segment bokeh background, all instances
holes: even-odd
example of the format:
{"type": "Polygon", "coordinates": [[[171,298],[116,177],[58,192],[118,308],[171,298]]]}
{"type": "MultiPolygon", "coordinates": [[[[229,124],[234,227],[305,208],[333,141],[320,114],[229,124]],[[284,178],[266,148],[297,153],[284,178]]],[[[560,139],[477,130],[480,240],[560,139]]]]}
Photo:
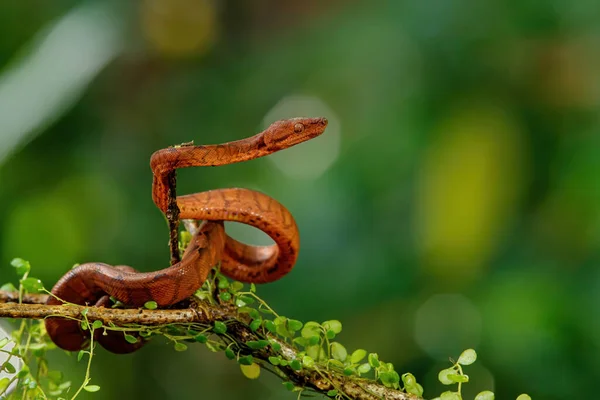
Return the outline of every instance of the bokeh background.
{"type": "MultiPolygon", "coordinates": [[[[600,369],[600,112],[600,8],[594,0],[505,1],[433,0],[391,1],[287,1],[149,0],[139,1],[0,1],[0,280],[16,280],[10,260],[17,256],[32,261],[33,273],[50,287],[72,264],[89,261],[126,264],[148,272],[168,265],[167,226],[151,200],[150,155],[157,149],[182,142],[217,143],[248,137],[278,119],[296,116],[325,116],[331,122],[324,136],[266,159],[211,169],[194,169],[179,171],[179,194],[235,185],[264,191],[286,205],[297,219],[302,239],[300,258],[292,274],[258,290],[282,314],[301,320],[341,319],[345,327],[339,339],[348,349],[364,348],[395,364],[397,371],[414,373],[430,399],[444,390],[435,376],[466,348],[475,347],[481,359],[466,371],[474,382],[465,386],[466,399],[483,389],[495,390],[498,399],[510,399],[525,391],[537,399],[594,398],[600,369]]],[[[81,398],[108,399],[296,399],[269,373],[254,382],[243,377],[235,363],[198,345],[180,354],[158,339],[134,355],[116,356],[99,349],[91,376],[102,391],[81,398]]],[[[77,383],[85,370],[72,356],[57,351],[52,361],[77,383]]],[[[228,224],[234,236],[256,243],[266,242],[261,233],[228,224]]]]}

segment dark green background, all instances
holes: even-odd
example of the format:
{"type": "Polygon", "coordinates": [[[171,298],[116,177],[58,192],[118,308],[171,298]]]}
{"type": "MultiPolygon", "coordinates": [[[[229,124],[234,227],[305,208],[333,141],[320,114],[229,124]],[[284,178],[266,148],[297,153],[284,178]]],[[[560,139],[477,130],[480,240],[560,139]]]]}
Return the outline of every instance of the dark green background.
{"type": "MultiPolygon", "coordinates": [[[[600,223],[600,6],[592,0],[510,1],[426,0],[402,1],[205,1],[0,1],[0,278],[5,281],[17,279],[9,263],[14,256],[32,261],[33,273],[50,287],[72,264],[89,261],[131,265],[147,272],[168,265],[166,222],[151,201],[150,154],[160,148],[181,142],[218,143],[251,136],[276,119],[305,115],[326,117],[332,122],[323,137],[267,159],[212,169],[180,171],[180,194],[234,185],[262,190],[287,206],[298,221],[303,245],[294,271],[280,281],[259,287],[259,293],[282,314],[301,320],[340,319],[345,326],[339,339],[350,351],[360,346],[391,362],[399,372],[413,372],[431,399],[445,389],[436,380],[437,372],[468,346],[477,349],[480,360],[466,371],[474,382],[465,386],[466,399],[483,389],[495,390],[498,399],[513,399],[525,391],[535,399],[592,398],[600,372],[599,263],[600,223]],[[111,37],[101,58],[95,45],[111,37]]],[[[294,399],[275,378],[265,373],[257,382],[244,379],[235,363],[198,345],[180,354],[158,339],[134,355],[116,356],[99,349],[91,375],[102,391],[81,398],[196,399],[294,399]]],[[[57,351],[52,362],[77,383],[85,370],[73,357],[57,351]]],[[[229,226],[236,237],[260,243],[265,239],[252,230],[229,226]]]]}

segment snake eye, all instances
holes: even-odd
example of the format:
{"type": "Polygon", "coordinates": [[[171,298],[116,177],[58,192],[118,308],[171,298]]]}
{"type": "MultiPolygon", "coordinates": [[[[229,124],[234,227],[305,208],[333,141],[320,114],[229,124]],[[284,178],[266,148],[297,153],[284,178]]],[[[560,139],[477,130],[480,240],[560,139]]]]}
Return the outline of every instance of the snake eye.
{"type": "Polygon", "coordinates": [[[294,125],[294,132],[297,133],[301,133],[304,129],[304,125],[300,123],[298,123],[294,125]]]}

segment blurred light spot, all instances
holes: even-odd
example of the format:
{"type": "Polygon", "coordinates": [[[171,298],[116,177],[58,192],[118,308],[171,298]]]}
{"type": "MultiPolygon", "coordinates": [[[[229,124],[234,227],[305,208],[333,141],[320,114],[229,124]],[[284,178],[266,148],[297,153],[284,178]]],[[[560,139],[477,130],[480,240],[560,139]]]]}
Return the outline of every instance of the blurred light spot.
{"type": "Polygon", "coordinates": [[[339,120],[332,110],[318,98],[306,96],[288,96],[279,101],[266,115],[263,121],[263,129],[278,120],[296,117],[326,117],[329,121],[325,132],[320,136],[292,148],[281,151],[270,156],[268,158],[275,166],[288,176],[298,179],[315,179],[322,175],[338,158],[341,140],[339,120]]]}
{"type": "Polygon", "coordinates": [[[427,273],[433,274],[447,283],[465,283],[478,276],[484,266],[493,254],[515,212],[516,205],[526,171],[522,162],[523,150],[520,135],[520,128],[505,110],[489,104],[469,104],[453,113],[437,127],[439,139],[433,142],[425,157],[417,193],[419,209],[416,218],[419,246],[427,273]]]}
{"type": "Polygon", "coordinates": [[[67,199],[60,196],[45,195],[39,197],[21,200],[12,211],[4,225],[6,230],[3,234],[2,253],[10,258],[19,257],[29,260],[38,273],[36,277],[40,278],[53,276],[60,271],[64,272],[74,264],[81,261],[80,258],[85,247],[85,230],[90,228],[81,223],[81,218],[72,209],[72,205],[67,199]]]}
{"type": "Polygon", "coordinates": [[[142,24],[144,33],[149,43],[158,51],[165,54],[181,56],[191,54],[202,54],[208,51],[214,43],[217,32],[217,12],[213,0],[146,0],[141,3],[142,24]]]}
{"type": "MultiPolygon", "coordinates": [[[[10,362],[15,368],[15,372],[11,374],[4,369],[0,372],[0,379],[7,378],[11,379],[21,370],[23,366],[23,362],[21,358],[16,357],[12,357],[6,352],[10,352],[13,349],[15,344],[12,340],[12,337],[10,333],[10,329],[5,324],[0,324],[0,340],[6,338],[10,340],[2,349],[5,351],[0,352],[0,365],[4,365],[5,362],[9,361],[10,356],[10,362]]],[[[14,391],[19,381],[15,379],[3,393],[2,398],[14,391]]]]}
{"type": "Polygon", "coordinates": [[[460,354],[465,348],[475,348],[480,340],[482,326],[480,313],[470,300],[461,295],[445,294],[433,296],[420,306],[416,313],[415,320],[415,340],[425,352],[435,358],[447,358],[449,354],[460,354]]]}
{"type": "Polygon", "coordinates": [[[0,163],[19,145],[24,145],[26,139],[30,139],[34,129],[41,133],[41,128],[57,118],[72,105],[90,82],[117,54],[121,47],[121,31],[116,13],[103,2],[85,2],[81,6],[68,13],[41,34],[22,59],[11,65],[5,73],[0,76],[0,163]]]}

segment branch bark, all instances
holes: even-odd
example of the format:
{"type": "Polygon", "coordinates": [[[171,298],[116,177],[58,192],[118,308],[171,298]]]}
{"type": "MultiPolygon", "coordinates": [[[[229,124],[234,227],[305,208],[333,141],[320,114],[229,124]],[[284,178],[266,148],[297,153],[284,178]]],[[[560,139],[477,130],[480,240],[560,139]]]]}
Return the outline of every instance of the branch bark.
{"type": "MultiPolygon", "coordinates": [[[[202,302],[192,302],[188,308],[182,309],[155,310],[137,309],[118,309],[90,306],[68,305],[45,305],[48,295],[28,294],[23,296],[21,303],[18,303],[19,296],[17,292],[0,291],[0,318],[20,318],[41,319],[51,316],[59,316],[75,318],[81,318],[81,312],[87,309],[87,318],[90,322],[99,320],[106,324],[110,323],[120,326],[130,324],[146,325],[150,326],[179,323],[193,323],[212,324],[216,321],[228,321],[227,337],[234,340],[241,348],[247,348],[249,354],[264,367],[272,366],[267,358],[277,355],[270,347],[258,350],[250,350],[246,343],[257,340],[257,336],[248,326],[247,315],[237,313],[237,307],[230,305],[214,305],[202,302]]],[[[280,375],[295,384],[324,394],[333,389],[344,392],[350,399],[365,400],[378,400],[382,399],[399,400],[422,400],[420,397],[389,388],[372,380],[346,376],[336,370],[323,370],[317,371],[309,369],[295,370],[290,367],[278,367],[280,375]]],[[[297,350],[275,335],[268,335],[269,340],[276,340],[281,346],[280,355],[289,360],[296,359],[297,350]]]]}

